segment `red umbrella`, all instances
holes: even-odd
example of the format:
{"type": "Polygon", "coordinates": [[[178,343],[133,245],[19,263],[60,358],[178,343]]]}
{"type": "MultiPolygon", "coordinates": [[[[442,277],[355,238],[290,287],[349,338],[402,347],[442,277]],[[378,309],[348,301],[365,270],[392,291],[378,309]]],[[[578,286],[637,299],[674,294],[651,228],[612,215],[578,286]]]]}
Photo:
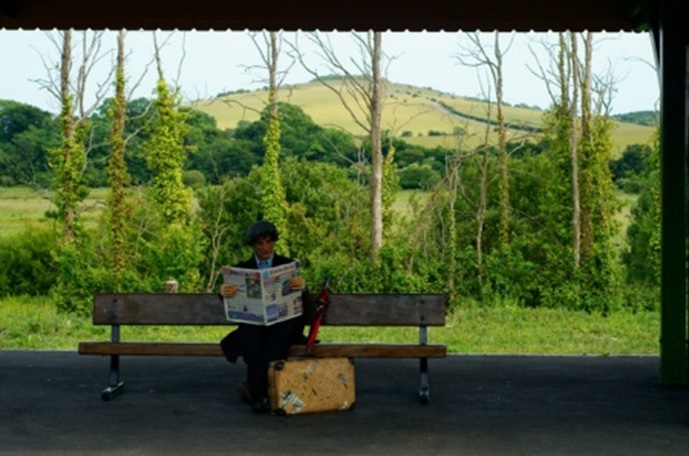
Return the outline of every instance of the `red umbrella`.
{"type": "Polygon", "coordinates": [[[316,305],[313,320],[310,326],[310,330],[306,346],[306,352],[309,353],[311,348],[315,344],[320,325],[322,321],[324,313],[330,302],[330,300],[327,288],[329,283],[329,278],[326,278],[324,282],[319,296],[316,302],[316,305]]]}

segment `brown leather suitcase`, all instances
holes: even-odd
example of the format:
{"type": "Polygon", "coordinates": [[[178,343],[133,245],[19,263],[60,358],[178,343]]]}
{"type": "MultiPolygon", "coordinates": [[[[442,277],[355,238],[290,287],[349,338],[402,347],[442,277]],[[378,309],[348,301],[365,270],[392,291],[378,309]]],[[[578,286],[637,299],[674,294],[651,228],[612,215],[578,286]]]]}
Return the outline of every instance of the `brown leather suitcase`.
{"type": "Polygon", "coordinates": [[[288,415],[332,411],[342,411],[351,409],[355,403],[355,372],[353,358],[301,358],[271,362],[269,367],[268,376],[268,390],[269,406],[272,413],[279,415],[288,415]]]}

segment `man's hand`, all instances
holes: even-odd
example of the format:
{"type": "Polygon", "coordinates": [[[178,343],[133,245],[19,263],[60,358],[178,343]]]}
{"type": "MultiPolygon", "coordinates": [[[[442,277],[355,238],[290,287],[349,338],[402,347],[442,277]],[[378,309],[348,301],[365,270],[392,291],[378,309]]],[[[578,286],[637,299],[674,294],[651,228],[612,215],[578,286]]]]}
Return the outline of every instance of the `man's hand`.
{"type": "Polygon", "coordinates": [[[238,289],[237,285],[233,284],[222,284],[220,288],[220,293],[222,297],[226,298],[230,298],[234,297],[238,290],[238,289]]]}
{"type": "Polygon", "coordinates": [[[296,289],[303,289],[306,287],[306,283],[304,279],[301,277],[298,276],[291,278],[288,282],[291,288],[296,289]]]}

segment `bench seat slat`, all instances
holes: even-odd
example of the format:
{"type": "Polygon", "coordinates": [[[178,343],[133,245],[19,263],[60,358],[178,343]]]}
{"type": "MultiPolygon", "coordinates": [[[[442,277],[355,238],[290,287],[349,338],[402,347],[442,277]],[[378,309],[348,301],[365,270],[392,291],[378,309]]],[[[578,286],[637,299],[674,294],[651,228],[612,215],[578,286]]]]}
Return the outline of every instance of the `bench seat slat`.
{"type": "MultiPolygon", "coordinates": [[[[148,356],[223,356],[220,345],[216,343],[170,343],[148,342],[80,342],[79,347],[79,353],[85,355],[125,355],[148,356]]],[[[316,344],[309,355],[319,357],[387,358],[441,358],[446,357],[446,347],[442,345],[386,344],[316,344]]],[[[305,345],[295,345],[290,348],[290,356],[306,356],[305,345]]]]}
{"type": "Polygon", "coordinates": [[[81,342],[79,345],[79,354],[86,355],[118,355],[161,356],[222,356],[223,354],[219,343],[202,343],[186,342],[182,343],[166,342],[81,342]]]}
{"type": "MultiPolygon", "coordinates": [[[[317,344],[312,347],[310,355],[318,357],[341,357],[364,358],[442,358],[446,357],[446,346],[442,345],[395,344],[327,344],[317,344]]],[[[297,357],[306,355],[306,347],[303,345],[294,345],[290,348],[289,355],[297,357]]]]}

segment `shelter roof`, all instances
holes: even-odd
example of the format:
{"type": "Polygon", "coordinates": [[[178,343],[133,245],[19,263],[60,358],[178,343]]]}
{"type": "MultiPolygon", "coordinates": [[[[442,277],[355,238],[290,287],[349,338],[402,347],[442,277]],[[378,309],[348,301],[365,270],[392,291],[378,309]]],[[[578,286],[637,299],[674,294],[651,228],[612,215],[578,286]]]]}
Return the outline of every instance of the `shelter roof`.
{"type": "Polygon", "coordinates": [[[209,0],[196,0],[192,2],[167,2],[140,0],[120,0],[113,2],[86,0],[3,0],[0,4],[0,28],[15,29],[78,29],[211,30],[331,30],[454,31],[493,30],[512,31],[582,30],[601,31],[638,31],[648,29],[659,0],[578,0],[574,2],[562,2],[551,0],[491,0],[485,3],[481,1],[437,0],[402,2],[398,0],[359,0],[335,1],[313,0],[253,2],[249,1],[209,0]]]}

